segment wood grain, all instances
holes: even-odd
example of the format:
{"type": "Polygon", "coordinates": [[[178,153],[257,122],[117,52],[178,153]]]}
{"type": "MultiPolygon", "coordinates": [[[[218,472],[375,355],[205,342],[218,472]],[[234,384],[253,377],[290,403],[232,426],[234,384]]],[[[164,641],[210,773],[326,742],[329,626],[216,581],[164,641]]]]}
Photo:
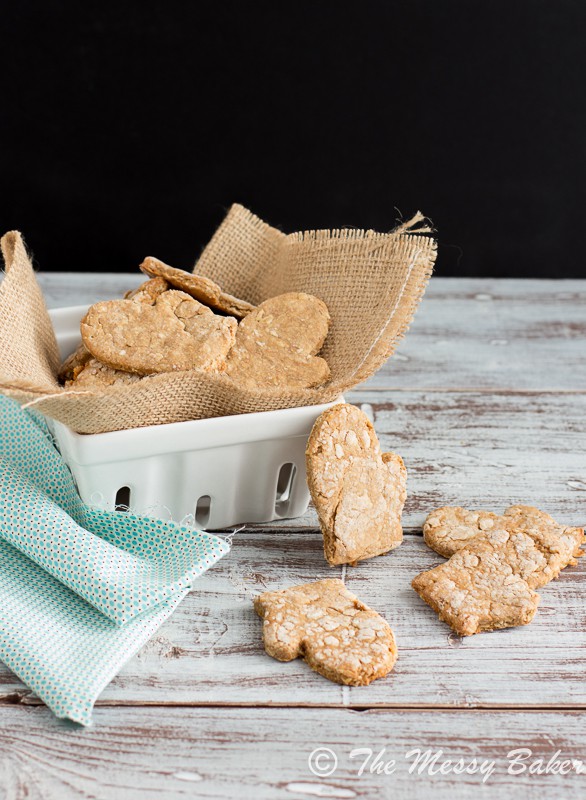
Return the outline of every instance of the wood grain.
{"type": "MultiPolygon", "coordinates": [[[[443,504],[502,511],[506,506],[517,503],[536,505],[566,524],[580,525],[586,522],[586,394],[495,392],[461,392],[439,393],[431,392],[386,392],[382,402],[379,392],[352,392],[346,398],[364,407],[373,413],[376,430],[384,450],[394,450],[402,456],[408,469],[408,498],[403,519],[404,526],[420,529],[427,513],[443,504]]],[[[270,528],[291,527],[305,528],[318,526],[315,512],[311,509],[301,518],[268,524],[270,528]]]]}
{"type": "MultiPolygon", "coordinates": [[[[347,396],[372,414],[382,445],[403,455],[409,471],[405,542],[391,554],[350,568],[329,568],[323,559],[321,538],[312,508],[301,518],[247,528],[235,537],[232,553],[205,575],[163,628],[108,686],[98,704],[94,728],[85,730],[56,720],[6,668],[0,666],[0,797],[60,798],[227,797],[260,798],[353,797],[468,798],[480,792],[484,798],[583,798],[586,774],[508,776],[506,754],[513,747],[527,747],[546,760],[556,753],[586,761],[583,743],[584,683],[586,558],[540,591],[543,603],[530,626],[460,639],[451,632],[409,587],[412,576],[441,560],[424,545],[419,531],[426,513],[439,505],[452,504],[501,510],[517,501],[537,505],[569,525],[586,523],[586,282],[433,279],[408,335],[394,356],[372,380],[347,396]],[[392,675],[366,688],[339,687],[312,673],[301,660],[282,665],[265,655],[251,601],[257,592],[330,576],[342,576],[352,591],[387,617],[397,636],[400,657],[392,675]],[[414,747],[444,750],[445,758],[495,759],[495,773],[485,785],[478,774],[410,775],[404,754],[414,747]],[[357,778],[358,762],[348,757],[354,747],[368,747],[400,765],[392,776],[369,772],[357,778]],[[330,778],[318,779],[308,770],[308,754],[321,745],[337,751],[339,768],[330,778]]],[[[117,296],[142,281],[141,274],[39,274],[49,307],[86,303],[117,296]]]]}
{"type": "Polygon", "coordinates": [[[586,775],[577,773],[578,763],[566,774],[508,774],[513,750],[528,748],[533,752],[528,763],[575,760],[586,762],[582,715],[574,713],[369,711],[362,713],[345,710],[309,709],[221,709],[103,709],[97,710],[95,727],[83,730],[56,721],[44,707],[0,710],[0,779],[4,797],[43,800],[50,798],[99,798],[103,800],[140,800],[157,797],[173,800],[192,798],[253,798],[257,800],[302,800],[313,797],[377,799],[382,797],[418,800],[468,800],[477,794],[486,800],[552,800],[582,800],[586,775]],[[318,747],[327,747],[337,757],[337,770],[326,778],[315,777],[308,766],[309,755],[318,747]],[[445,774],[419,773],[414,750],[439,756],[435,769],[444,764],[445,774]],[[387,775],[369,767],[380,753],[378,762],[395,771],[387,775]],[[470,773],[454,774],[453,766],[461,760],[470,773]],[[368,754],[354,752],[363,748],[373,753],[360,776],[359,772],[368,754]],[[482,763],[489,778],[485,781],[478,769],[482,763]]]}
{"type": "MultiPolygon", "coordinates": [[[[583,661],[586,644],[586,612],[583,600],[586,577],[586,559],[565,571],[559,579],[540,590],[542,605],[530,626],[460,639],[422,602],[409,585],[413,575],[443,560],[427,548],[420,536],[411,535],[392,553],[351,568],[329,568],[323,558],[321,536],[316,532],[258,532],[236,536],[232,552],[204,576],[166,624],[105,690],[99,702],[120,704],[165,703],[196,705],[265,705],[385,707],[423,706],[450,707],[586,707],[586,683],[583,677],[583,661]],[[393,673],[367,687],[341,688],[312,672],[301,659],[285,664],[268,657],[262,648],[260,623],[251,606],[255,593],[326,577],[344,577],[347,586],[388,620],[396,635],[400,656],[393,673]]],[[[3,667],[0,673],[0,693],[10,699],[25,688],[3,667]]]]}

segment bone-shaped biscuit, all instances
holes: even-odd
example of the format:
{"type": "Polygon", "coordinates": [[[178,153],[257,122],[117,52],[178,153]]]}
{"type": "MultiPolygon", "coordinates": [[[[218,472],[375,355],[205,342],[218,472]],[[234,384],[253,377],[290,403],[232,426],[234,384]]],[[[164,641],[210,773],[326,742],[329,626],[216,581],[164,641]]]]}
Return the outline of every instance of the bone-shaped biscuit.
{"type": "Polygon", "coordinates": [[[314,425],[308,441],[306,456],[308,486],[317,512],[324,540],[324,554],[330,565],[353,564],[359,561],[383,554],[398,546],[402,540],[401,516],[406,497],[406,470],[401,457],[394,453],[382,453],[372,424],[364,412],[351,404],[337,404],[321,414],[314,425]]]}
{"type": "Polygon", "coordinates": [[[264,593],[254,599],[254,609],[263,620],[263,639],[266,652],[279,661],[289,661],[302,656],[310,667],[325,677],[337,683],[356,686],[365,685],[389,673],[397,660],[397,650],[393,634],[389,626],[381,616],[364,604],[337,579],[329,579],[292,587],[284,590],[264,593]]]}

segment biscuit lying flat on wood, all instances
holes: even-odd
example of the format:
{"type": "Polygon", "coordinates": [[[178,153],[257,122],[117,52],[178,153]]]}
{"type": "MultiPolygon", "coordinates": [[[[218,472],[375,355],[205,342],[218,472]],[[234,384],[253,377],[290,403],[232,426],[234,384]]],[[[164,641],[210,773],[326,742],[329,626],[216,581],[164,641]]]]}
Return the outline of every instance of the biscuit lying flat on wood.
{"type": "Polygon", "coordinates": [[[324,538],[324,554],[330,565],[354,564],[358,561],[383,554],[398,546],[402,540],[401,516],[406,497],[406,470],[401,457],[393,453],[382,453],[372,424],[366,415],[354,405],[338,404],[321,414],[314,424],[306,450],[307,481],[324,538]]]}
{"type": "Polygon", "coordinates": [[[254,599],[255,612],[263,619],[263,640],[266,653],[281,661],[289,661],[302,656],[312,669],[334,682],[355,686],[366,685],[390,672],[397,660],[397,650],[393,634],[388,624],[380,615],[359,601],[355,595],[348,591],[341,580],[331,579],[295,586],[285,590],[264,593],[254,599]]]}
{"type": "Polygon", "coordinates": [[[222,370],[228,352],[234,343],[237,323],[233,318],[216,315],[207,307],[181,291],[169,290],[157,295],[152,302],[135,302],[137,298],[99,302],[91,307],[81,323],[81,333],[84,344],[94,357],[111,368],[143,375],[180,370],[200,369],[207,371],[222,370]]]}
{"type": "Polygon", "coordinates": [[[463,637],[485,631],[528,624],[532,620],[541,598],[520,575],[516,574],[508,559],[510,555],[506,550],[511,536],[505,531],[494,531],[488,535],[476,537],[444,563],[415,577],[412,582],[412,586],[422,599],[438,613],[441,620],[450,625],[455,632],[463,637]]]}
{"type": "Polygon", "coordinates": [[[66,381],[65,386],[70,389],[86,389],[102,388],[118,384],[126,384],[133,383],[142,379],[141,375],[110,368],[93,357],[91,357],[83,366],[78,367],[72,379],[66,381]]]}
{"type": "Polygon", "coordinates": [[[153,257],[147,257],[139,267],[145,274],[163,279],[175,288],[183,291],[202,303],[224,313],[239,318],[243,318],[255,308],[252,304],[226,293],[210,279],[179,269],[172,267],[153,257]]]}
{"type": "Polygon", "coordinates": [[[448,557],[467,545],[477,537],[497,531],[502,531],[510,534],[512,544],[517,543],[517,561],[524,567],[517,567],[516,572],[526,579],[532,588],[540,587],[557,577],[563,568],[576,563],[576,558],[582,555],[581,546],[584,542],[584,529],[562,526],[544,512],[529,506],[516,505],[507,509],[503,515],[480,511],[469,511],[460,507],[444,507],[430,513],[423,526],[424,539],[429,546],[441,555],[448,557]]]}
{"type": "Polygon", "coordinates": [[[303,293],[292,292],[276,296],[265,301],[240,322],[236,336],[236,342],[226,362],[226,373],[240,386],[251,389],[262,387],[295,388],[307,388],[319,386],[327,381],[330,375],[330,370],[325,360],[316,356],[322,347],[328,333],[330,318],[326,305],[316,297],[303,293]]]}

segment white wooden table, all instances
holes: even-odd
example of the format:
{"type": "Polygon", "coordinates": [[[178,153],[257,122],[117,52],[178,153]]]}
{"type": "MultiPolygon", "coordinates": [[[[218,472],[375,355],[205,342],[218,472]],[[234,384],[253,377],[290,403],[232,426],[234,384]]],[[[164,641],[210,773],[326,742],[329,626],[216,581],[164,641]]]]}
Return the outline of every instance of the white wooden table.
{"type": "MultiPolygon", "coordinates": [[[[446,503],[500,510],[512,503],[533,503],[569,525],[586,522],[586,282],[433,279],[412,328],[393,359],[370,382],[348,395],[350,402],[370,405],[383,448],[400,452],[410,472],[404,543],[393,553],[349,569],[327,567],[314,513],[275,525],[249,527],[235,537],[232,552],[204,576],[161,631],[106,689],[96,708],[94,726],[86,730],[57,720],[8,670],[0,666],[0,796],[8,798],[271,798],[468,798],[584,798],[586,794],[586,646],[585,559],[542,590],[542,604],[531,626],[460,639],[414,594],[409,581],[419,571],[440,561],[423,543],[419,530],[427,511],[446,503]],[[265,655],[251,600],[255,593],[328,576],[342,577],[353,592],[384,615],[396,633],[400,656],[389,677],[362,688],[341,687],[319,677],[301,661],[281,665],[265,655]],[[337,757],[337,768],[324,778],[311,772],[308,757],[317,748],[326,748],[337,757]],[[509,752],[519,747],[532,750],[521,774],[511,774],[509,752]],[[421,773],[410,771],[418,748],[438,757],[421,773]],[[553,774],[557,760],[580,759],[567,774],[553,774]],[[473,768],[494,761],[488,780],[473,768]],[[461,758],[471,771],[459,775],[454,767],[461,758]],[[351,754],[359,748],[374,754],[359,775],[367,754],[351,754]],[[545,774],[528,773],[541,760],[545,774]]],[[[140,281],[140,276],[41,274],[50,307],[114,297],[140,281]]],[[[327,752],[315,764],[326,773],[335,764],[327,752]]]]}

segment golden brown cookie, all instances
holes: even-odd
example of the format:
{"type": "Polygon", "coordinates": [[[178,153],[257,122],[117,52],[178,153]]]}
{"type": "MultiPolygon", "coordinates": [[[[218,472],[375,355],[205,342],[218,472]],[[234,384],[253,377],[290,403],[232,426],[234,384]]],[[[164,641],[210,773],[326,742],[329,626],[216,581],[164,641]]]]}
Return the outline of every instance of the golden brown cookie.
{"type": "Polygon", "coordinates": [[[190,295],[202,303],[226,314],[242,319],[256,307],[251,304],[226,293],[210,279],[179,269],[172,267],[153,257],[147,257],[139,267],[147,275],[156,276],[167,281],[170,285],[190,295]]]}
{"type": "Polygon", "coordinates": [[[254,599],[255,612],[263,619],[263,639],[266,653],[281,661],[289,661],[302,656],[312,669],[334,682],[354,686],[366,685],[390,672],[397,660],[397,649],[391,628],[380,615],[362,603],[345,586],[341,580],[331,579],[295,586],[281,591],[265,592],[254,599]]]}
{"type": "Polygon", "coordinates": [[[584,529],[560,525],[547,514],[533,507],[517,505],[507,509],[503,515],[480,511],[469,511],[460,507],[443,507],[431,513],[424,523],[423,529],[425,542],[437,552],[447,557],[458,551],[479,536],[485,536],[498,530],[510,534],[511,542],[518,542],[517,560],[525,565],[515,571],[526,579],[532,588],[537,588],[556,578],[564,567],[577,563],[576,558],[582,555],[581,546],[584,542],[584,529]]]}
{"type": "Polygon", "coordinates": [[[401,457],[393,453],[382,453],[372,423],[360,409],[350,404],[337,404],[321,414],[314,424],[306,450],[307,480],[324,538],[324,554],[330,564],[354,564],[358,561],[380,555],[398,546],[402,540],[401,516],[406,497],[406,470],[401,457]]]}
{"type": "Polygon", "coordinates": [[[81,334],[85,345],[95,358],[111,368],[143,375],[164,372],[198,369],[206,371],[222,370],[227,354],[234,342],[237,324],[234,318],[216,315],[207,307],[180,291],[170,290],[157,295],[152,303],[135,302],[137,298],[99,302],[91,307],[81,323],[81,334]]]}
{"type": "Polygon", "coordinates": [[[135,289],[127,291],[124,295],[124,299],[132,299],[138,302],[145,302],[151,305],[158,296],[170,288],[168,282],[161,277],[156,277],[146,281],[135,289]]]}
{"type": "Polygon", "coordinates": [[[329,313],[324,303],[314,296],[302,293],[291,292],[268,299],[245,317],[239,324],[235,344],[228,357],[226,364],[226,373],[241,386],[251,389],[262,387],[295,388],[306,388],[318,386],[326,382],[330,375],[329,367],[323,358],[316,357],[326,338],[330,321],[329,313]]]}
{"type": "Polygon", "coordinates": [[[61,383],[73,380],[78,373],[92,356],[85,346],[82,342],[73,353],[72,353],[65,359],[60,368],[58,374],[58,378],[61,383]]]}
{"type": "Polygon", "coordinates": [[[126,384],[133,383],[142,379],[142,376],[137,374],[113,369],[98,361],[97,359],[92,357],[82,366],[76,369],[72,378],[65,383],[66,387],[72,389],[85,389],[102,388],[117,384],[126,384]]]}
{"type": "MultiPolygon", "coordinates": [[[[532,620],[541,598],[515,570],[515,559],[520,543],[512,544],[510,534],[501,530],[495,530],[487,535],[476,537],[444,563],[415,577],[412,582],[412,586],[422,599],[438,613],[441,620],[450,625],[457,634],[465,636],[485,631],[528,624],[532,620]]],[[[515,534],[525,538],[525,544],[529,547],[533,540],[523,534],[515,534]]]]}

